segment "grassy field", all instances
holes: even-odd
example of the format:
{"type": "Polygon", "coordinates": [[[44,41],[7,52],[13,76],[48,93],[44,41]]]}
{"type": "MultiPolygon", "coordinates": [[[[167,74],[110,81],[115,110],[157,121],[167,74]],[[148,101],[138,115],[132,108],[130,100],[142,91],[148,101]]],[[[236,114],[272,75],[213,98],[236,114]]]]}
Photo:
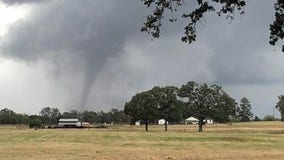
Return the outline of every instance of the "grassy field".
{"type": "Polygon", "coordinates": [[[251,160],[255,159],[259,160],[284,159],[284,122],[252,122],[250,123],[234,123],[231,125],[217,125],[205,126],[203,134],[196,132],[197,126],[187,125],[169,126],[169,132],[163,132],[163,126],[150,126],[150,132],[145,133],[143,127],[131,126],[110,126],[106,129],[48,129],[36,130],[30,129],[20,126],[0,126],[0,160],[46,160],[81,160],[102,160],[106,159],[111,160],[187,160],[209,159],[211,160],[230,159],[246,159],[251,160]]]}

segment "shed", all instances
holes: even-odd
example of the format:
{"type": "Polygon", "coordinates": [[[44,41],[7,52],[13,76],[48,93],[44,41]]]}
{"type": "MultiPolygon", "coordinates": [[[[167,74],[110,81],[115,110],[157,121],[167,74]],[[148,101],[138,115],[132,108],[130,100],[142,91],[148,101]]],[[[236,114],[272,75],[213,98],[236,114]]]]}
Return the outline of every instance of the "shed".
{"type": "Polygon", "coordinates": [[[198,124],[199,120],[198,119],[193,117],[188,117],[190,118],[185,119],[185,124],[198,124]]]}

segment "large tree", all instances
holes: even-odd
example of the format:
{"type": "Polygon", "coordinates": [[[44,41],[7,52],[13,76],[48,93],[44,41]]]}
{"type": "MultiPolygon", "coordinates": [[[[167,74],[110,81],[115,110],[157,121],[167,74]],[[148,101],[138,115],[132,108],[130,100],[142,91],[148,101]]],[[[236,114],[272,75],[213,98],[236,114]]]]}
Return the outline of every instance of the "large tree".
{"type": "MultiPolygon", "coordinates": [[[[184,29],[184,35],[181,39],[182,41],[187,43],[191,43],[195,41],[197,36],[197,24],[202,17],[207,13],[213,12],[217,14],[218,16],[225,15],[227,19],[233,20],[236,11],[242,15],[244,14],[245,0],[195,0],[191,1],[187,0],[141,0],[147,7],[151,7],[153,9],[153,13],[147,16],[146,21],[141,29],[142,32],[146,32],[152,35],[153,38],[160,38],[160,29],[162,25],[162,21],[164,17],[167,17],[167,15],[170,15],[169,20],[171,23],[177,21],[179,17],[185,18],[188,22],[184,29]],[[183,8],[180,7],[183,6],[183,8]]],[[[270,39],[269,43],[274,46],[279,39],[283,40],[284,34],[283,28],[284,28],[284,0],[279,0],[274,4],[275,12],[275,19],[270,26],[270,39]]],[[[284,44],[282,47],[282,51],[284,51],[284,44]]]]}
{"type": "Polygon", "coordinates": [[[240,105],[238,109],[238,114],[239,120],[243,122],[248,121],[250,121],[253,116],[253,114],[251,110],[251,108],[252,110],[251,105],[249,101],[246,97],[243,97],[240,102],[240,105]]]}
{"type": "Polygon", "coordinates": [[[124,112],[131,117],[133,123],[134,122],[142,119],[145,124],[145,131],[148,131],[148,126],[149,122],[154,121],[157,117],[157,107],[158,103],[156,97],[155,98],[151,92],[152,91],[147,91],[139,93],[132,97],[130,101],[125,104],[124,108],[124,112]]]}
{"type": "Polygon", "coordinates": [[[284,121],[284,95],[280,95],[279,97],[278,95],[278,99],[279,99],[276,105],[276,107],[279,111],[281,114],[281,121],[284,121]]]}
{"type": "Polygon", "coordinates": [[[211,117],[215,122],[222,123],[226,123],[236,118],[237,102],[232,98],[218,86],[213,86],[213,88],[217,94],[216,93],[217,98],[217,102],[215,106],[212,110],[213,110],[213,116],[211,117]]]}
{"type": "Polygon", "coordinates": [[[199,119],[198,125],[199,127],[198,131],[202,133],[202,128],[205,123],[205,119],[209,118],[216,119],[223,122],[228,120],[228,117],[233,114],[234,114],[234,111],[235,103],[233,99],[229,97],[229,95],[224,92],[221,87],[216,85],[210,86],[204,83],[205,84],[197,84],[196,82],[190,81],[189,82],[181,87],[178,95],[183,98],[184,98],[188,105],[190,110],[192,111],[192,115],[199,119]],[[223,115],[221,117],[221,114],[225,114],[223,115]]]}
{"type": "Polygon", "coordinates": [[[174,86],[170,86],[162,87],[155,86],[151,91],[154,97],[155,97],[158,104],[157,106],[159,113],[159,117],[165,119],[165,130],[166,132],[168,128],[168,124],[169,120],[173,117],[170,115],[177,115],[178,110],[177,106],[177,96],[178,88],[174,86]]]}

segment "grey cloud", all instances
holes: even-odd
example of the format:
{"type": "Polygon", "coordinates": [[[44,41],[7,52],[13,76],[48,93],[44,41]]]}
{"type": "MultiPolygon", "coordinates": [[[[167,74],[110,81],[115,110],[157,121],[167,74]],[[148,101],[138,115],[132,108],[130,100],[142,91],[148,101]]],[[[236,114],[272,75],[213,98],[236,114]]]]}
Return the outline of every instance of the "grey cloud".
{"type": "Polygon", "coordinates": [[[0,0],[3,2],[9,5],[20,4],[31,3],[35,3],[42,2],[51,1],[49,0],[0,0]]]}
{"type": "Polygon", "coordinates": [[[88,105],[92,105],[93,102],[100,104],[100,109],[107,109],[111,107],[123,107],[124,103],[130,99],[135,93],[151,89],[153,86],[158,85],[162,86],[171,85],[180,86],[190,80],[194,80],[200,82],[210,82],[214,79],[207,64],[210,57],[210,49],[207,44],[200,43],[199,45],[189,45],[181,43],[174,38],[163,38],[156,41],[145,44],[137,43],[131,39],[127,41],[122,53],[114,57],[108,58],[103,68],[97,76],[90,97],[94,101],[89,101],[88,105]]]}
{"type": "MultiPolygon", "coordinates": [[[[41,82],[36,82],[38,78],[33,78],[31,73],[27,75],[23,84],[28,84],[29,88],[18,97],[30,96],[34,85],[43,83],[38,96],[39,100],[34,103],[34,110],[38,111],[42,103],[75,107],[80,106],[91,106],[98,110],[107,110],[111,107],[120,107],[137,92],[149,89],[156,85],[174,85],[179,86],[190,80],[199,82],[216,83],[231,91],[233,97],[247,96],[255,104],[262,97],[265,90],[270,89],[270,83],[282,83],[284,79],[282,75],[284,56],[268,45],[268,28],[273,16],[272,8],[273,2],[254,0],[248,1],[247,12],[243,18],[236,17],[231,24],[227,21],[212,14],[204,18],[198,25],[198,33],[197,42],[190,45],[181,43],[180,38],[183,32],[183,24],[171,24],[164,21],[161,38],[150,42],[151,37],[139,31],[147,13],[152,11],[146,9],[141,1],[125,0],[116,1],[90,0],[79,1],[75,0],[55,0],[48,3],[39,3],[34,6],[29,16],[11,25],[8,33],[1,40],[0,49],[2,56],[8,57],[33,64],[35,68],[39,63],[49,63],[37,71],[41,82]],[[249,86],[244,84],[260,84],[256,89],[252,87],[251,92],[249,86]],[[45,70],[51,75],[49,80],[42,75],[45,70]]],[[[283,90],[276,90],[280,86],[272,87],[270,97],[276,96],[283,90]]],[[[259,112],[267,110],[263,104],[258,103],[259,112]]],[[[13,95],[13,89],[5,88],[10,91],[9,95],[13,95]]],[[[11,105],[18,102],[11,99],[11,105]]],[[[272,103],[268,99],[267,105],[272,103]]],[[[33,65],[28,69],[33,70],[33,65]]],[[[22,99],[21,106],[25,103],[22,99]]],[[[1,94],[6,95],[2,90],[1,94]]]]}
{"type": "MultiPolygon", "coordinates": [[[[98,1],[91,0],[77,1],[63,0],[54,2],[38,7],[26,21],[21,21],[11,27],[7,36],[1,44],[1,49],[6,56],[12,57],[28,61],[36,61],[39,59],[53,59],[61,57],[57,55],[64,53],[67,56],[76,57],[83,60],[67,66],[73,68],[81,67],[84,77],[84,82],[81,99],[81,105],[84,106],[87,100],[97,73],[103,66],[107,57],[119,54],[127,38],[134,33],[139,32],[139,23],[143,19],[139,20],[139,16],[143,15],[136,2],[128,1],[98,1]],[[124,6],[134,6],[125,11],[124,6]],[[138,16],[136,17],[136,12],[138,16]]],[[[60,59],[55,62],[60,63],[60,59]]]]}
{"type": "Polygon", "coordinates": [[[273,17],[273,3],[266,1],[248,1],[246,11],[244,17],[235,19],[232,24],[224,25],[232,29],[224,29],[223,34],[211,34],[211,38],[220,39],[213,43],[213,45],[217,46],[213,51],[215,53],[211,60],[210,64],[212,71],[212,73],[216,75],[216,83],[227,84],[259,84],[284,83],[284,77],[276,71],[284,69],[284,65],[279,65],[279,63],[275,63],[278,59],[284,61],[283,56],[281,56],[280,51],[274,50],[275,47],[271,47],[268,42],[269,32],[269,25],[273,17]],[[269,58],[269,55],[273,55],[274,58],[269,58]]]}

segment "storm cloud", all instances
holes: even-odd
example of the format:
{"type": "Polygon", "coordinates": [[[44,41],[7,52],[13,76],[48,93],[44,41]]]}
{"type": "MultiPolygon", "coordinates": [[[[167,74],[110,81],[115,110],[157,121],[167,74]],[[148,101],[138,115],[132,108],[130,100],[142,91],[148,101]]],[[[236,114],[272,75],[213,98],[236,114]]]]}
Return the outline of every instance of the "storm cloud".
{"type": "MultiPolygon", "coordinates": [[[[215,54],[212,58],[210,64],[212,71],[216,76],[216,82],[226,84],[279,84],[284,82],[284,75],[280,73],[284,66],[280,61],[284,62],[284,57],[280,50],[280,47],[270,46],[268,42],[269,38],[269,24],[271,24],[274,17],[273,8],[273,3],[264,1],[248,1],[246,9],[246,15],[240,18],[235,19],[232,26],[227,24],[228,29],[223,30],[222,40],[218,40],[217,43],[223,43],[220,45],[217,44],[214,50],[215,54]]],[[[216,34],[212,34],[212,37],[221,37],[216,34]]]]}
{"type": "MultiPolygon", "coordinates": [[[[204,17],[198,25],[198,33],[197,42],[190,45],[182,43],[180,39],[183,33],[183,20],[178,19],[181,24],[168,23],[166,19],[163,24],[161,38],[152,41],[148,35],[139,31],[149,11],[144,7],[141,1],[125,0],[116,1],[90,0],[79,1],[73,0],[33,0],[27,1],[2,1],[9,5],[33,5],[28,16],[10,25],[7,33],[1,39],[0,48],[1,54],[0,59],[11,60],[26,71],[17,78],[29,87],[21,95],[25,97],[31,95],[38,96],[39,100],[32,103],[22,100],[18,100],[23,104],[31,105],[29,112],[45,105],[58,106],[62,109],[81,109],[107,110],[114,107],[123,109],[123,104],[131,98],[135,93],[152,88],[155,85],[174,85],[179,86],[190,80],[222,85],[237,100],[245,96],[250,99],[256,113],[262,116],[270,111],[270,107],[274,105],[275,99],[283,90],[279,88],[284,82],[284,77],[282,73],[284,57],[279,48],[269,46],[268,42],[269,32],[269,26],[273,18],[273,2],[253,0],[247,2],[246,13],[243,17],[236,16],[232,22],[213,14],[204,17]],[[261,93],[270,88],[272,90],[266,95],[261,93]],[[34,90],[39,93],[34,95],[34,90]]],[[[4,70],[0,75],[6,84],[10,81],[5,80],[4,70]]],[[[12,67],[11,71],[19,72],[23,71],[12,67]]],[[[11,100],[10,104],[18,105],[11,100]]]]}
{"type": "Polygon", "coordinates": [[[21,4],[33,3],[44,2],[51,1],[49,0],[0,0],[6,4],[10,5],[21,4]]]}
{"type": "Polygon", "coordinates": [[[103,66],[107,57],[116,55],[120,53],[127,38],[138,30],[131,23],[138,24],[138,21],[130,20],[128,14],[131,9],[127,12],[122,8],[127,5],[136,5],[132,3],[124,1],[119,2],[101,1],[98,4],[93,1],[76,1],[64,0],[62,1],[51,1],[47,4],[40,6],[34,10],[31,16],[25,21],[21,21],[16,24],[10,29],[9,34],[1,45],[2,51],[5,55],[27,61],[36,61],[39,59],[44,59],[51,60],[60,66],[64,65],[57,70],[65,70],[65,67],[68,67],[70,72],[74,69],[80,68],[83,75],[83,86],[80,106],[85,107],[92,85],[97,73],[103,66]],[[72,64],[67,65],[61,63],[65,57],[71,58],[72,64]],[[111,10],[114,12],[109,12],[111,10]]]}

